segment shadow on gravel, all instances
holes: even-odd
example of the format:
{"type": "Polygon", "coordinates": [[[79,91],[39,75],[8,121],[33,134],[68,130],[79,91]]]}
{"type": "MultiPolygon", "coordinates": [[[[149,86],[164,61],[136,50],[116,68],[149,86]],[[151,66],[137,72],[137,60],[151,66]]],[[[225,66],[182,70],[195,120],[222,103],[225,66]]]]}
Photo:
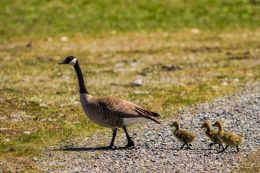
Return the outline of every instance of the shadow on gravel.
{"type": "Polygon", "coordinates": [[[130,150],[135,148],[132,148],[120,147],[112,149],[109,147],[65,147],[67,148],[62,148],[58,150],[65,151],[102,151],[117,150],[130,150]]]}

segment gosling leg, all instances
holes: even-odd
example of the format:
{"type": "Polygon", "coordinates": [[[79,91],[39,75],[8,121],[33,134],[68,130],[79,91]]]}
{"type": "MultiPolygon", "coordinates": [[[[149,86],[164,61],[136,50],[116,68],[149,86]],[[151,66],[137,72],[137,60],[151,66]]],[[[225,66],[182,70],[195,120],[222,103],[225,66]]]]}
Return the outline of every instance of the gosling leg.
{"type": "Polygon", "coordinates": [[[183,148],[186,144],[185,142],[181,147],[180,149],[184,149],[183,148]]]}
{"type": "Polygon", "coordinates": [[[222,149],[224,149],[224,146],[221,144],[219,144],[219,150],[222,146],[222,149]]]}
{"type": "Polygon", "coordinates": [[[235,147],[237,148],[237,152],[239,152],[240,151],[238,145],[235,147]]]}
{"type": "Polygon", "coordinates": [[[117,148],[116,147],[114,144],[115,138],[116,138],[117,130],[119,129],[116,128],[111,130],[113,131],[113,135],[112,133],[112,139],[110,144],[108,148],[113,149],[117,148]]]}
{"type": "Polygon", "coordinates": [[[123,129],[126,135],[128,142],[126,146],[123,148],[130,148],[135,146],[135,145],[128,133],[126,128],[124,125],[123,129]]]}
{"type": "Polygon", "coordinates": [[[217,153],[221,153],[225,151],[228,147],[228,145],[225,145],[227,146],[217,153]]]}
{"type": "Polygon", "coordinates": [[[187,147],[187,149],[190,149],[191,151],[191,149],[188,143],[186,143],[187,147]]]}
{"type": "Polygon", "coordinates": [[[217,143],[210,143],[209,145],[210,149],[213,148],[211,147],[217,143]]]}

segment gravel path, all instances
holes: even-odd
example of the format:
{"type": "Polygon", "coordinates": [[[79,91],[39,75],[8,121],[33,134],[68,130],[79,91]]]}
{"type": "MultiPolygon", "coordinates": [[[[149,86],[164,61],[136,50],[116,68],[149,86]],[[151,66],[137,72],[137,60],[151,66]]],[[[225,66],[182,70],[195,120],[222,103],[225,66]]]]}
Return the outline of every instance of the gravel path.
{"type": "MultiPolygon", "coordinates": [[[[243,92],[209,103],[199,105],[181,110],[180,116],[163,120],[162,125],[151,123],[145,125],[140,129],[136,126],[129,131],[136,145],[136,149],[120,150],[98,150],[90,149],[105,144],[109,144],[110,140],[110,135],[97,135],[87,141],[73,142],[71,147],[68,147],[64,150],[59,149],[55,150],[51,149],[46,149],[44,157],[37,159],[37,163],[40,164],[44,171],[57,172],[229,172],[239,167],[241,160],[249,154],[253,152],[259,152],[260,142],[260,83],[245,87],[243,92]],[[229,148],[225,153],[217,154],[215,149],[210,150],[208,146],[209,142],[205,136],[205,132],[200,128],[202,122],[209,119],[213,121],[220,119],[225,120],[225,130],[233,131],[244,136],[246,142],[240,147],[241,151],[237,154],[234,148],[229,148]],[[181,127],[191,130],[198,135],[197,139],[192,146],[193,150],[179,150],[181,143],[175,139],[172,133],[174,129],[168,124],[176,119],[181,122],[181,127]]],[[[116,146],[124,146],[125,138],[121,129],[116,142],[116,146]]]]}

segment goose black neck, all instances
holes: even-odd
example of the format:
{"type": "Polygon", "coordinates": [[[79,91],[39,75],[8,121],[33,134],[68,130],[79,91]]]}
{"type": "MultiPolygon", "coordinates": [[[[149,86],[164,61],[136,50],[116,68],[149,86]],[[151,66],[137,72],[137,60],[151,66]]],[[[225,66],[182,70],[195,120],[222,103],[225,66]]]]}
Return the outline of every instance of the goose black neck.
{"type": "Polygon", "coordinates": [[[77,60],[74,66],[74,68],[76,72],[79,84],[79,87],[80,93],[88,94],[88,92],[85,86],[83,75],[79,64],[77,60]]]}

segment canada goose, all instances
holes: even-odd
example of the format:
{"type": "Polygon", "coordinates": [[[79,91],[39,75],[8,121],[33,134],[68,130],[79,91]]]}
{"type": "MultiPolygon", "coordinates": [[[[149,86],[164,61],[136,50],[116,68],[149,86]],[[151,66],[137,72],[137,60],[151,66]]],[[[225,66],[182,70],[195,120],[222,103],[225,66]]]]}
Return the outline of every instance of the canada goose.
{"type": "Polygon", "coordinates": [[[221,121],[217,121],[212,125],[218,127],[218,135],[217,135],[220,140],[226,144],[226,147],[222,149],[224,150],[219,151],[219,153],[220,153],[226,150],[228,146],[235,147],[237,148],[237,152],[239,152],[239,148],[238,146],[244,142],[244,141],[243,137],[237,135],[231,132],[226,132],[223,130],[223,126],[221,121]]]}
{"type": "Polygon", "coordinates": [[[209,144],[210,148],[211,148],[212,145],[218,144],[220,149],[221,146],[223,150],[224,146],[222,145],[222,141],[219,139],[217,135],[219,133],[216,131],[211,129],[211,122],[209,121],[205,121],[201,127],[201,128],[205,128],[206,130],[206,136],[208,136],[212,143],[209,144]]]}
{"type": "Polygon", "coordinates": [[[114,143],[118,128],[123,128],[127,138],[128,143],[124,148],[134,147],[134,143],[128,133],[126,127],[139,123],[151,121],[161,124],[157,120],[152,117],[161,117],[158,113],[146,110],[143,108],[133,103],[120,99],[107,97],[103,98],[98,98],[91,95],[89,93],[85,86],[84,81],[83,75],[80,67],[79,62],[74,56],[68,56],[62,61],[58,64],[69,64],[73,65],[77,75],[79,86],[80,97],[80,101],[84,111],[91,121],[101,126],[113,129],[112,130],[112,139],[110,144],[107,148],[113,149],[115,148],[114,143]]]}
{"type": "Polygon", "coordinates": [[[174,121],[172,125],[171,126],[175,127],[174,136],[179,140],[182,142],[183,142],[183,144],[180,149],[184,149],[182,148],[186,145],[188,149],[191,149],[189,145],[196,137],[196,135],[191,132],[185,130],[181,130],[180,127],[180,125],[178,121],[174,121]]]}

